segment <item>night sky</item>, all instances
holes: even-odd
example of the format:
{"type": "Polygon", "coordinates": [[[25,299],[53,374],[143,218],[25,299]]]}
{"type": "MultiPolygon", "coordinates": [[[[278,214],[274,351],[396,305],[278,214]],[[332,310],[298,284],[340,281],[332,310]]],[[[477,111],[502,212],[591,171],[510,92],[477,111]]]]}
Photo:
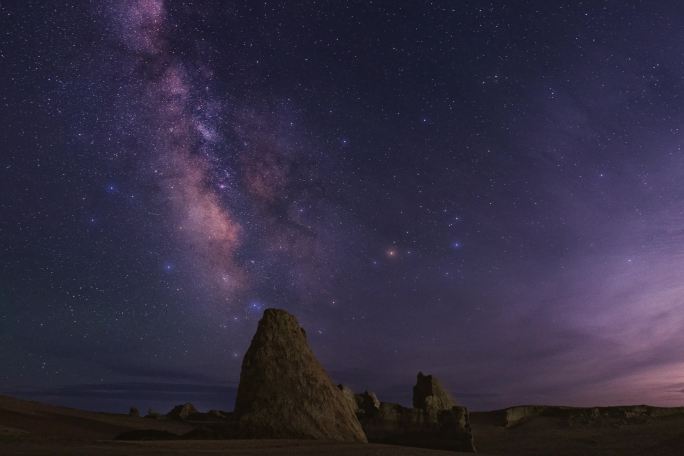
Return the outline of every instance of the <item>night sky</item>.
{"type": "Polygon", "coordinates": [[[407,404],[418,369],[438,376],[460,403],[477,410],[527,403],[586,405],[637,403],[676,405],[684,402],[684,142],[684,11],[678,1],[505,2],[187,1],[157,0],[75,1],[10,0],[0,3],[0,392],[91,409],[125,411],[131,405],[165,411],[187,400],[202,408],[232,409],[241,361],[263,309],[276,306],[294,313],[307,331],[312,348],[335,381],[407,404]]]}

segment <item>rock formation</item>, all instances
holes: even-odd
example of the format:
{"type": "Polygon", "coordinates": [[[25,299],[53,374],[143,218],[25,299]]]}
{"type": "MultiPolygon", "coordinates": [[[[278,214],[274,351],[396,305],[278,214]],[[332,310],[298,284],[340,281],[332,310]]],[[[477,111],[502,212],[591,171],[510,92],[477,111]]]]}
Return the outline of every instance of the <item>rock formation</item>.
{"type": "Polygon", "coordinates": [[[428,448],[445,449],[475,452],[468,411],[465,407],[454,406],[455,402],[434,377],[419,373],[417,383],[413,390],[414,408],[407,408],[400,405],[378,401],[374,394],[368,392],[357,396],[357,413],[369,441],[373,442],[415,446],[428,448]]]}
{"type": "Polygon", "coordinates": [[[347,402],[348,402],[354,412],[358,413],[357,401],[354,392],[348,387],[344,385],[340,384],[338,388],[347,402]]]}
{"type": "Polygon", "coordinates": [[[349,387],[339,384],[338,388],[342,393],[345,399],[351,406],[354,411],[357,415],[374,415],[380,407],[380,402],[374,393],[366,391],[360,394],[356,394],[349,387]]]}
{"type": "Polygon", "coordinates": [[[267,309],[259,323],[256,333],[243,360],[235,408],[240,436],[254,438],[307,438],[331,440],[366,442],[366,437],[351,405],[342,392],[334,385],[309,348],[304,331],[293,316],[283,310],[267,309]]]}
{"type": "Polygon", "coordinates": [[[549,418],[562,422],[566,427],[591,427],[631,425],[640,424],[658,418],[664,418],[684,414],[684,407],[661,408],[643,405],[628,406],[594,407],[585,408],[562,406],[527,405],[523,406],[516,406],[497,411],[489,412],[493,416],[498,416],[502,425],[506,427],[515,427],[540,417],[549,418]]]}
{"type": "Polygon", "coordinates": [[[457,405],[450,394],[445,390],[434,376],[430,375],[424,375],[421,371],[417,375],[417,382],[413,389],[413,408],[424,410],[435,417],[441,411],[448,410],[457,405]]]}
{"type": "Polygon", "coordinates": [[[207,416],[213,419],[227,419],[230,413],[226,413],[219,410],[212,409],[207,412],[207,416]]]}
{"type": "Polygon", "coordinates": [[[199,413],[197,409],[190,403],[186,403],[184,404],[175,406],[167,415],[168,418],[184,420],[189,418],[192,415],[199,413]]]}
{"type": "Polygon", "coordinates": [[[381,403],[377,397],[373,392],[364,391],[364,393],[359,394],[355,395],[356,405],[358,412],[356,413],[362,413],[366,415],[371,416],[375,415],[379,411],[381,403]]]}

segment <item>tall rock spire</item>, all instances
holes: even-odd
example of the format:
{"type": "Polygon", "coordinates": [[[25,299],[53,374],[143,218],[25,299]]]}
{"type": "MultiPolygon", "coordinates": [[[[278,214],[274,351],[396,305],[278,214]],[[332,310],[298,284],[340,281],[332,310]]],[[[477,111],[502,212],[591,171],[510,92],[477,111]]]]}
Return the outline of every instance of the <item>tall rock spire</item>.
{"type": "Polygon", "coordinates": [[[236,402],[235,411],[239,421],[239,432],[243,437],[266,438],[307,438],[331,440],[367,442],[366,437],[352,407],[333,383],[315,357],[307,342],[305,332],[299,325],[295,317],[280,309],[267,309],[259,323],[257,330],[243,360],[236,402]]]}

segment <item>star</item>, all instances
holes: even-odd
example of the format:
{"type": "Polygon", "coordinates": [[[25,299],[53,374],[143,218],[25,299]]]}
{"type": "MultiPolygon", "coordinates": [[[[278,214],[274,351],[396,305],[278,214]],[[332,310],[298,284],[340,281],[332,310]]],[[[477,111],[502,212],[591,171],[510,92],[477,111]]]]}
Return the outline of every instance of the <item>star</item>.
{"type": "Polygon", "coordinates": [[[250,313],[256,314],[260,314],[264,307],[262,303],[258,301],[253,301],[249,303],[247,310],[250,313]]]}

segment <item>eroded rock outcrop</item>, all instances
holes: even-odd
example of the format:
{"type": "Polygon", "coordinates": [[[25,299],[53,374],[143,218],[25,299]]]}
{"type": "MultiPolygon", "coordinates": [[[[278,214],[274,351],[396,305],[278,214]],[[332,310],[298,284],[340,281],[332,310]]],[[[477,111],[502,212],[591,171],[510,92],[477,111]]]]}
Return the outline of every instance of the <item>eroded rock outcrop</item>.
{"type": "Polygon", "coordinates": [[[373,392],[364,391],[363,393],[355,395],[356,406],[358,411],[357,413],[362,413],[368,416],[372,416],[377,414],[380,408],[381,403],[377,397],[373,392]]]}
{"type": "Polygon", "coordinates": [[[435,418],[440,411],[449,410],[457,404],[449,393],[445,390],[437,379],[432,375],[424,375],[421,371],[417,375],[417,380],[416,384],[413,388],[413,408],[424,410],[435,418]]]}
{"type": "Polygon", "coordinates": [[[169,418],[174,419],[186,420],[192,415],[199,413],[197,409],[190,403],[187,403],[175,406],[166,416],[169,418]]]}
{"type": "Polygon", "coordinates": [[[358,416],[370,442],[374,442],[471,452],[475,451],[468,410],[464,407],[456,406],[453,399],[433,376],[419,373],[417,383],[414,389],[414,408],[409,408],[396,404],[378,401],[372,393],[357,394],[358,416]]]}
{"type": "Polygon", "coordinates": [[[541,417],[556,420],[570,427],[586,427],[595,428],[603,426],[611,427],[630,424],[640,424],[655,419],[684,414],[684,408],[680,407],[672,408],[662,408],[643,405],[581,408],[582,407],[530,405],[511,407],[490,413],[500,415],[502,426],[509,427],[518,426],[541,417]]]}
{"type": "Polygon", "coordinates": [[[307,438],[331,440],[365,442],[366,437],[351,404],[332,382],[309,348],[304,331],[293,316],[283,310],[267,309],[259,323],[257,330],[243,361],[235,408],[240,436],[252,438],[307,438]]]}

